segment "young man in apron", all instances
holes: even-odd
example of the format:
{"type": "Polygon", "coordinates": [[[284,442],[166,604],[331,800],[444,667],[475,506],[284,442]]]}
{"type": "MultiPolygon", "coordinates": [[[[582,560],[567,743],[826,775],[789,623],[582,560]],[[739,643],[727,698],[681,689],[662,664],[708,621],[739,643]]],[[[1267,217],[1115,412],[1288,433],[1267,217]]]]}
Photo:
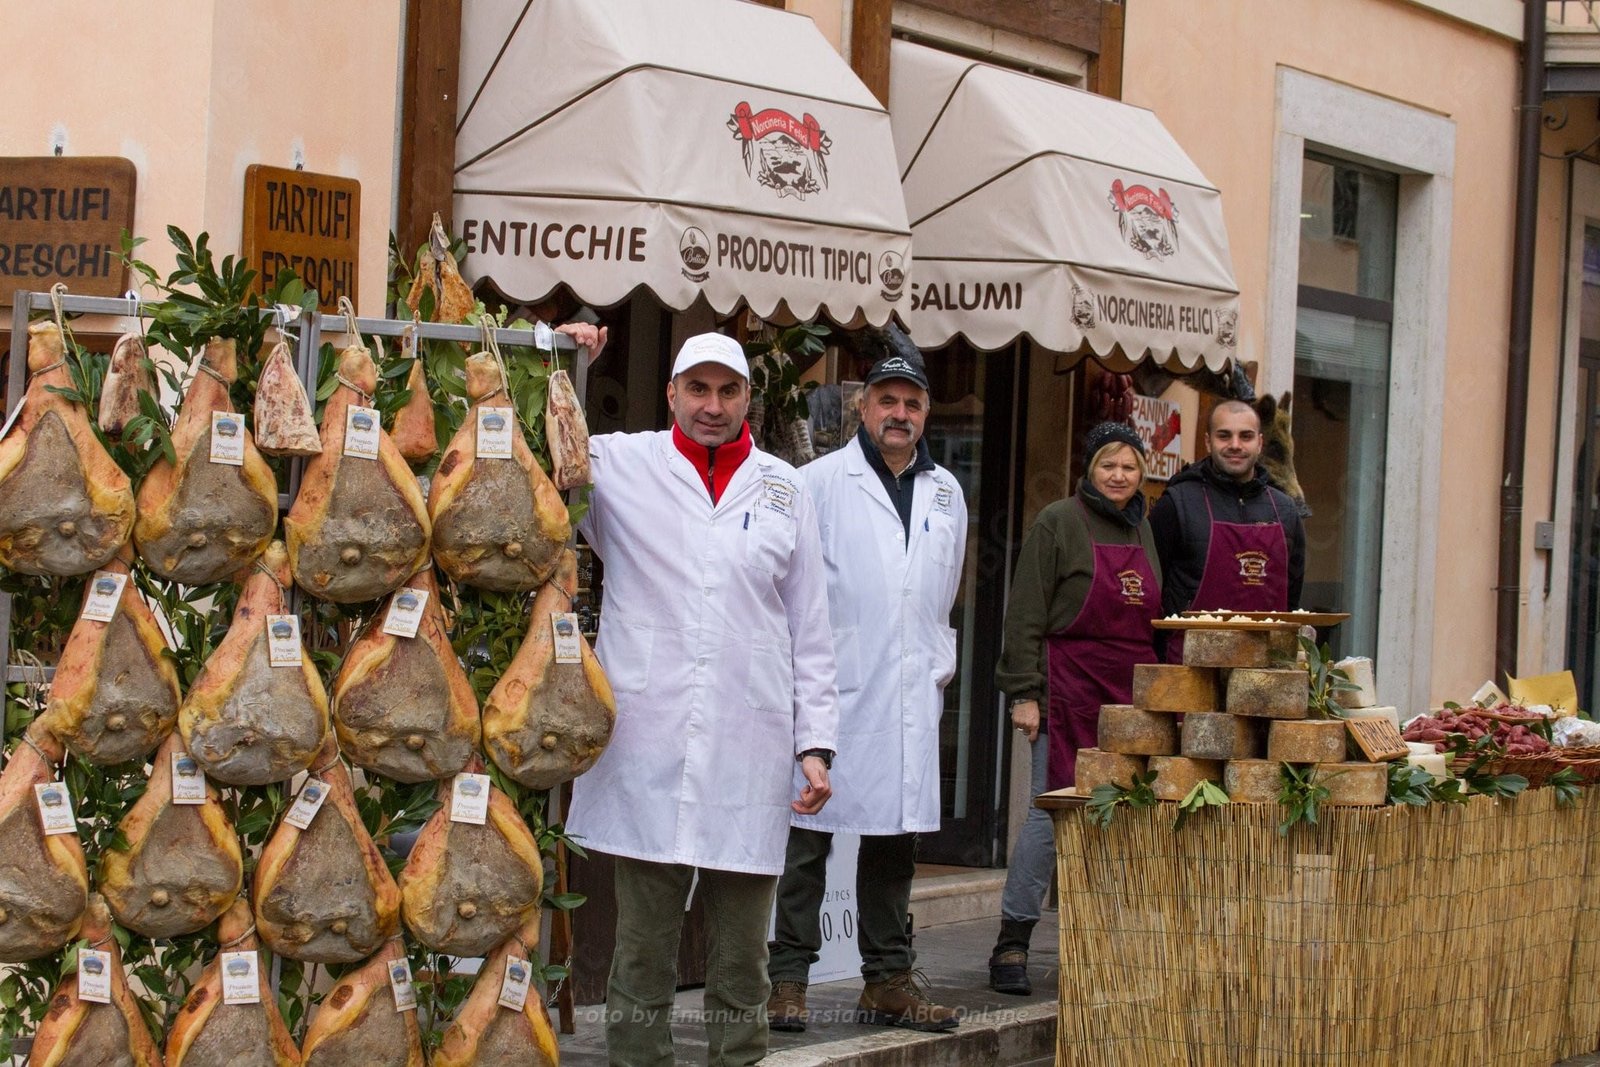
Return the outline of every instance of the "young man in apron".
{"type": "MultiPolygon", "coordinates": [[[[1186,610],[1287,611],[1298,607],[1304,574],[1305,538],[1299,514],[1292,499],[1272,485],[1259,465],[1263,441],[1258,414],[1248,403],[1232,400],[1218,404],[1211,413],[1207,436],[1209,456],[1175,475],[1149,515],[1163,578],[1163,612],[1168,615],[1186,610]]],[[[1168,662],[1181,662],[1182,640],[1168,639],[1166,653],[1168,662]]]]}

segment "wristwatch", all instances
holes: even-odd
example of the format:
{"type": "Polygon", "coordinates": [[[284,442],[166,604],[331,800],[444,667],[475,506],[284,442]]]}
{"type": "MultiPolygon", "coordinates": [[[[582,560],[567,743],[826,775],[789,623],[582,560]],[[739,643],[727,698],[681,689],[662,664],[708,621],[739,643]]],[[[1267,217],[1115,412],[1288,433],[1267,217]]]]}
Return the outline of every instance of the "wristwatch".
{"type": "Polygon", "coordinates": [[[1014,708],[1020,704],[1027,703],[1037,703],[1037,698],[1029,697],[1022,697],[1021,696],[1011,698],[1007,706],[1008,710],[1014,708]]]}
{"type": "Polygon", "coordinates": [[[835,754],[833,750],[821,748],[812,748],[799,753],[796,757],[797,762],[809,757],[819,758],[824,764],[825,768],[831,770],[833,759],[835,754]]]}

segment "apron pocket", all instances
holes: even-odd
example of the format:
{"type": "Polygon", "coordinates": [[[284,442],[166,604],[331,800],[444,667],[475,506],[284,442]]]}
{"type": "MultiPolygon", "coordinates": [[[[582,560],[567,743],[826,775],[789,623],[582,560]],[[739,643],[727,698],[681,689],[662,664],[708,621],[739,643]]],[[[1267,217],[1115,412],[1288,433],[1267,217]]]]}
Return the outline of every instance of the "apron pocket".
{"type": "Polygon", "coordinates": [[[745,565],[781,579],[788,573],[796,539],[796,524],[793,519],[761,507],[756,507],[748,513],[748,524],[745,531],[745,565]]]}
{"type": "Polygon", "coordinates": [[[787,647],[780,647],[777,641],[763,635],[756,635],[751,643],[746,690],[746,702],[751,709],[766,712],[792,714],[794,703],[793,694],[792,655],[787,647]]]}
{"type": "Polygon", "coordinates": [[[615,635],[607,632],[596,645],[595,654],[614,692],[627,693],[643,693],[648,683],[654,643],[654,629],[625,623],[618,625],[615,635]]]}
{"type": "Polygon", "coordinates": [[[933,673],[936,686],[943,689],[954,677],[958,663],[958,635],[956,629],[946,626],[936,628],[932,635],[933,646],[933,673]]]}
{"type": "Polygon", "coordinates": [[[836,674],[837,688],[840,693],[848,693],[858,691],[863,683],[862,657],[859,641],[859,630],[853,627],[847,629],[834,631],[833,640],[836,663],[836,674]]]}

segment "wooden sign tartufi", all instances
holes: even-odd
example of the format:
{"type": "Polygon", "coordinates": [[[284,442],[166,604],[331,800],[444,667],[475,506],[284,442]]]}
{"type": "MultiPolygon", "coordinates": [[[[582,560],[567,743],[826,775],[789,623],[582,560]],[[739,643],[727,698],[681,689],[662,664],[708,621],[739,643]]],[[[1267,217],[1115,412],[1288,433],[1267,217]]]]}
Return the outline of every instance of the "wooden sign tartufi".
{"type": "Polygon", "coordinates": [[[264,293],[282,270],[289,269],[318,294],[321,310],[332,313],[341,295],[357,300],[360,227],[360,182],[354,179],[256,164],[246,168],[242,252],[247,265],[257,271],[256,290],[264,293]]]}
{"type": "Polygon", "coordinates": [[[124,290],[125,270],[118,261],[121,231],[133,229],[136,171],[132,161],[118,157],[0,157],[0,304],[10,305],[17,290],[44,291],[61,281],[76,295],[119,296],[124,290]]]}

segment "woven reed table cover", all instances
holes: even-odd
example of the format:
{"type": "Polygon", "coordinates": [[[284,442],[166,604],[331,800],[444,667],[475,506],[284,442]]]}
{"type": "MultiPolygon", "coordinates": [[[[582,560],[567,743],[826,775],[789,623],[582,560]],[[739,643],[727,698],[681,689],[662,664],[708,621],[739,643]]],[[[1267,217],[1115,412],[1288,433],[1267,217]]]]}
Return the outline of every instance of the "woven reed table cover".
{"type": "Polygon", "coordinates": [[[1202,811],[1174,833],[1175,803],[1140,811],[1119,809],[1109,829],[1091,824],[1081,802],[1039,800],[1054,817],[1060,885],[1060,1065],[1427,1064],[1545,1064],[1600,1048],[1600,792],[1592,789],[1564,808],[1547,788],[1504,801],[1478,797],[1463,805],[1324,809],[1316,826],[1299,825],[1279,836],[1280,806],[1239,804],[1202,811]]]}

